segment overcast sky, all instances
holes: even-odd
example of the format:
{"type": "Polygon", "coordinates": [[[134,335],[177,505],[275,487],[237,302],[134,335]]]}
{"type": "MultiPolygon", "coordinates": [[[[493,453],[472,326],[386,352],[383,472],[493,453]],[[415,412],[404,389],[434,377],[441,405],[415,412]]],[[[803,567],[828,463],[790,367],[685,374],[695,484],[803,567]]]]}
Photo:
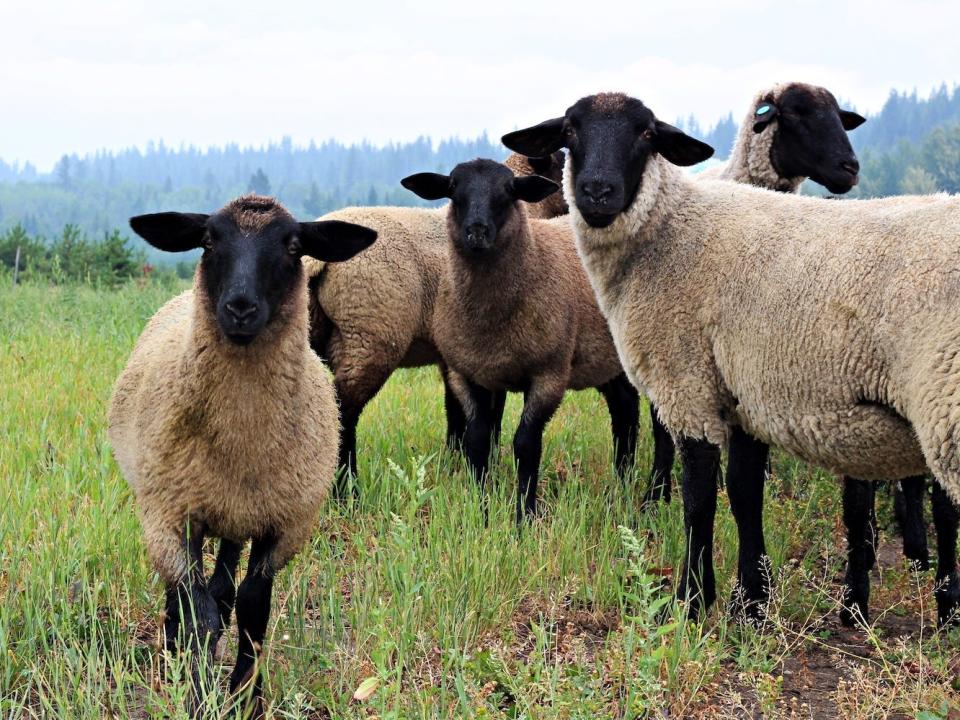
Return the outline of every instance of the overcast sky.
{"type": "Polygon", "coordinates": [[[531,1],[449,0],[434,2],[201,1],[3,0],[0,4],[0,159],[30,161],[47,170],[62,154],[138,145],[162,138],[167,144],[257,144],[289,135],[298,143],[326,139],[386,141],[503,132],[561,114],[578,96],[616,88],[640,97],[667,121],[693,113],[708,124],[732,109],[738,121],[754,91],[774,82],[797,79],[823,84],[862,110],[878,110],[892,87],[927,92],[935,85],[960,81],[960,2],[782,2],[694,0],[571,3],[531,1]]]}

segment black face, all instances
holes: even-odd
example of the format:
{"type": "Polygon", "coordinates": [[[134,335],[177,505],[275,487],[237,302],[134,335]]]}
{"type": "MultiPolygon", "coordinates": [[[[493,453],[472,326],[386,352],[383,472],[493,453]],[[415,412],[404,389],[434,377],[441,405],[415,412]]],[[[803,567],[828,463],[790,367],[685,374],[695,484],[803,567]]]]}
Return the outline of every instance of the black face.
{"type": "Polygon", "coordinates": [[[846,133],[866,121],[863,117],[853,112],[840,109],[834,96],[823,89],[796,84],[790,86],[782,92],[777,102],[762,102],[755,110],[754,132],[762,132],[769,124],[777,122],[771,150],[771,161],[778,174],[784,177],[808,177],[825,186],[833,193],[846,193],[858,183],[859,163],[846,133]]]}
{"type": "Polygon", "coordinates": [[[676,128],[658,120],[641,101],[620,94],[602,94],[583,98],[567,110],[565,116],[505,135],[501,141],[510,149],[526,155],[545,156],[564,146],[569,150],[577,208],[588,224],[594,227],[606,227],[633,202],[640,187],[644,172],[651,157],[658,154],[674,164],[683,166],[695,164],[708,158],[714,153],[711,147],[686,135],[676,128]]]}
{"type": "Polygon", "coordinates": [[[459,231],[454,239],[455,247],[462,256],[473,258],[482,258],[501,248],[507,239],[501,238],[500,231],[518,200],[537,203],[560,188],[552,181],[536,175],[517,177],[504,165],[492,160],[478,159],[457,165],[449,176],[432,173],[419,173],[403,179],[401,185],[426,199],[450,198],[453,216],[459,231]]]}
{"type": "Polygon", "coordinates": [[[200,263],[203,273],[203,288],[215,313],[217,323],[226,339],[237,345],[250,345],[269,323],[295,286],[302,272],[301,258],[304,253],[325,261],[346,260],[370,245],[376,238],[376,232],[362,226],[336,221],[298,223],[284,212],[276,212],[272,201],[244,198],[211,215],[175,213],[161,213],[131,218],[131,227],[150,244],[162,250],[181,251],[202,247],[204,251],[200,263]],[[265,222],[249,221],[258,208],[270,214],[265,222]],[[245,228],[238,224],[237,216],[245,218],[245,228]]]}

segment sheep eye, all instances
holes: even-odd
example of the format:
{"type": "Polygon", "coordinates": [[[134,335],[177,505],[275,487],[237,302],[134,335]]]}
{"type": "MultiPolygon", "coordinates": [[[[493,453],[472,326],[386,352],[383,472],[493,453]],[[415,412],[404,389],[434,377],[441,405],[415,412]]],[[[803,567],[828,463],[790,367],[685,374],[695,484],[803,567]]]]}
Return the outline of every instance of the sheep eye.
{"type": "Polygon", "coordinates": [[[654,131],[648,128],[644,130],[641,134],[641,139],[648,141],[653,139],[654,135],[654,131]]]}
{"type": "Polygon", "coordinates": [[[297,237],[292,237],[288,242],[287,249],[288,255],[295,256],[301,253],[302,247],[300,242],[297,237]]]}
{"type": "Polygon", "coordinates": [[[213,239],[208,232],[204,237],[202,243],[203,248],[208,251],[213,250],[214,242],[213,244],[213,239]]]}

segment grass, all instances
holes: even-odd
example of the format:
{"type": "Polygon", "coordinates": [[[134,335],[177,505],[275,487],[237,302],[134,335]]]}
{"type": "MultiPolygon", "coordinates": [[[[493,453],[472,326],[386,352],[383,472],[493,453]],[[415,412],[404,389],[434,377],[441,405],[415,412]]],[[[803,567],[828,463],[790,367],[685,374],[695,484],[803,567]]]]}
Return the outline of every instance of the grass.
{"type": "MultiPolygon", "coordinates": [[[[459,457],[443,450],[442,392],[435,369],[398,372],[367,410],[360,425],[360,500],[326,506],[311,544],[279,577],[263,663],[269,711],[276,718],[384,718],[881,717],[943,718],[960,705],[959,631],[935,632],[931,573],[915,574],[903,562],[898,540],[885,532],[871,606],[875,623],[867,630],[846,630],[835,622],[844,547],[838,487],[830,476],[777,454],[768,488],[765,521],[775,589],[771,621],[759,630],[730,624],[722,601],[699,623],[686,623],[668,596],[683,554],[682,510],[678,501],[649,514],[639,511],[645,478],[621,484],[612,471],[608,417],[597,393],[571,394],[548,428],[544,449],[541,519],[521,533],[514,528],[511,435],[520,411],[517,397],[508,406],[504,443],[490,491],[490,520],[485,526],[478,495],[459,457]],[[353,699],[361,685],[369,697],[353,699]]],[[[182,660],[172,659],[163,675],[157,643],[163,588],[146,561],[135,509],[105,440],[104,411],[113,383],[146,319],[173,293],[152,285],[103,292],[84,287],[3,286],[0,304],[0,716],[77,718],[179,716],[185,695],[182,660]]],[[[715,533],[720,598],[729,598],[736,561],[736,533],[722,494],[715,533]]],[[[236,639],[231,639],[212,692],[222,698],[236,639]]],[[[644,427],[638,467],[650,465],[650,428],[644,427]]]]}

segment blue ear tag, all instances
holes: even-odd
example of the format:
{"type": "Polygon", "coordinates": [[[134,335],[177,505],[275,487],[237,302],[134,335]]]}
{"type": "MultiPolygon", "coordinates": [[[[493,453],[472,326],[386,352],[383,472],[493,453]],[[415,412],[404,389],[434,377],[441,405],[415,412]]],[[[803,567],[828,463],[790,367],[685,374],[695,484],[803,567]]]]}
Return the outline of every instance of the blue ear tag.
{"type": "Polygon", "coordinates": [[[771,111],[771,105],[765,104],[757,108],[755,115],[758,116],[762,116],[766,114],[771,111]]]}

